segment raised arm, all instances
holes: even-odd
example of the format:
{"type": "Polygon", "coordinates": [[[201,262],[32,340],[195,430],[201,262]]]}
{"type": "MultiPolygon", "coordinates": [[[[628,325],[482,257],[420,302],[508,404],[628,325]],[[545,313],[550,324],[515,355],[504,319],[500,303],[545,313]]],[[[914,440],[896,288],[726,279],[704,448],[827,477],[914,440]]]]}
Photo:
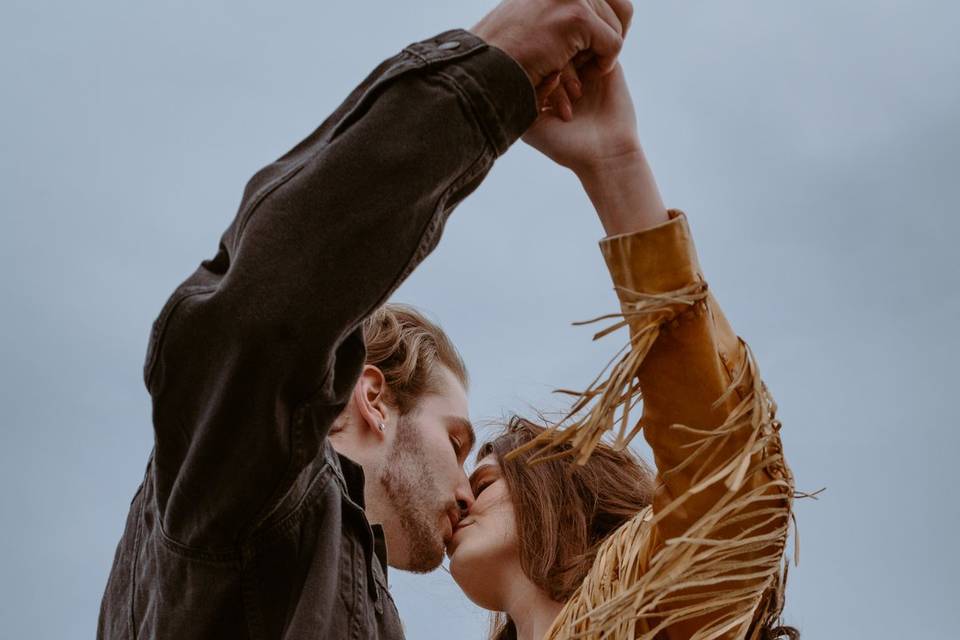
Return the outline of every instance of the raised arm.
{"type": "Polygon", "coordinates": [[[535,96],[527,75],[508,55],[460,29],[414,44],[378,66],[319,128],[285,155],[256,174],[247,184],[236,218],[222,237],[217,254],[205,262],[172,294],[154,325],[144,371],[153,402],[156,445],[154,460],[160,508],[166,531],[180,543],[205,547],[231,544],[254,528],[302,467],[314,457],[330,425],[343,406],[365,359],[360,324],[435,246],[447,216],[481,181],[497,156],[505,151],[535,117],[535,96]]]}
{"type": "Polygon", "coordinates": [[[606,377],[582,394],[575,407],[581,411],[564,434],[582,461],[603,433],[613,428],[623,446],[641,429],[653,451],[658,477],[652,508],[613,535],[600,552],[593,571],[555,624],[553,638],[571,637],[577,632],[602,630],[616,637],[661,638],[754,638],[760,627],[771,625],[779,613],[778,592],[792,496],[792,479],[783,459],[774,406],[747,345],[736,336],[707,287],[684,214],[665,209],[633,129],[633,112],[622,74],[617,73],[584,92],[595,101],[576,106],[584,116],[597,115],[610,124],[602,145],[581,147],[578,155],[564,156],[555,142],[565,124],[554,119],[555,132],[545,132],[539,123],[528,136],[534,144],[564,158],[580,178],[609,235],[600,243],[622,308],[612,319],[613,326],[629,326],[630,344],[606,377]],[[630,411],[642,399],[642,417],[630,411]]]}
{"type": "Polygon", "coordinates": [[[625,401],[597,408],[597,416],[612,415],[642,397],[643,409],[639,424],[653,452],[658,479],[650,517],[643,524],[632,551],[639,575],[628,591],[651,594],[633,613],[648,607],[647,637],[741,639],[762,626],[773,626],[779,617],[781,572],[792,498],[792,479],[783,458],[774,403],[762,381],[749,347],[735,334],[705,283],[684,214],[671,210],[671,220],[653,228],[605,239],[601,246],[620,299],[622,312],[630,327],[631,347],[618,374],[632,381],[619,387],[625,401]]]}
{"type": "Polygon", "coordinates": [[[319,128],[280,159],[258,172],[247,184],[237,216],[220,241],[219,250],[174,291],[153,326],[145,367],[146,384],[152,398],[156,443],[153,465],[158,510],[165,532],[179,544],[207,550],[229,547],[251,534],[281,503],[297,503],[290,492],[300,471],[314,459],[356,381],[365,358],[361,323],[435,247],[448,214],[481,182],[493,163],[537,117],[534,85],[547,73],[562,67],[581,50],[613,62],[623,41],[618,26],[629,1],[505,0],[470,32],[455,30],[410,46],[378,66],[319,128]]]}

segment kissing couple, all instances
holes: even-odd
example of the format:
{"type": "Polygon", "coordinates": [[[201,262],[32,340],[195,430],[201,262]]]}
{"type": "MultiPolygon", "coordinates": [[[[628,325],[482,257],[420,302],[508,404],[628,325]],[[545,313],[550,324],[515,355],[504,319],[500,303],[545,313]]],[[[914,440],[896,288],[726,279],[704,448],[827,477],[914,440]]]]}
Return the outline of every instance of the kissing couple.
{"type": "Polygon", "coordinates": [[[312,134],[248,181],[237,214],[212,257],[203,261],[169,298],[152,327],[143,375],[151,398],[155,445],[130,509],[102,602],[98,639],[398,639],[404,633],[388,587],[387,568],[427,573],[448,554],[450,573],[473,603],[497,613],[492,639],[768,639],[800,635],[780,623],[786,575],[784,556],[793,496],[793,478],[783,456],[775,405],[748,345],[735,334],[707,286],[684,212],[665,208],[639,141],[633,104],[618,58],[634,12],[628,0],[504,0],[470,30],[452,30],[410,45],[378,66],[312,134]],[[520,415],[506,421],[499,436],[477,446],[469,418],[467,368],[443,330],[414,309],[386,301],[434,247],[452,210],[481,184],[495,160],[520,139],[577,175],[607,235],[599,245],[621,308],[600,319],[599,335],[623,335],[624,349],[588,388],[574,393],[567,417],[551,424],[520,415]],[[653,451],[652,465],[635,458],[626,445],[641,432],[653,451]]]}

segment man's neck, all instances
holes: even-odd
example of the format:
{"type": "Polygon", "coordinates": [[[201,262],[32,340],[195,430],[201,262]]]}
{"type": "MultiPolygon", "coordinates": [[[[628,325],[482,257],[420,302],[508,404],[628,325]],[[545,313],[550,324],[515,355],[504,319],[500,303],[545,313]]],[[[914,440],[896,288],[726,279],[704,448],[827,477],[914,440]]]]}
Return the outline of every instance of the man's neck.
{"type": "Polygon", "coordinates": [[[362,458],[356,444],[343,434],[337,433],[329,435],[329,440],[335,451],[343,458],[358,466],[363,471],[364,481],[362,485],[362,492],[364,509],[368,520],[372,523],[378,523],[382,521],[378,518],[380,511],[372,482],[371,473],[363,463],[362,458]]]}

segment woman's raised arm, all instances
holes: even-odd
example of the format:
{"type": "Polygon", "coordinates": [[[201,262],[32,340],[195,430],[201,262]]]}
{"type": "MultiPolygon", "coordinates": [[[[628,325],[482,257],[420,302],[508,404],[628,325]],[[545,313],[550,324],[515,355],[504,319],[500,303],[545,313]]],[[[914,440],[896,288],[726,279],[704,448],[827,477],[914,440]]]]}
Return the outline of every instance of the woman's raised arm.
{"type": "Polygon", "coordinates": [[[603,435],[612,429],[623,447],[641,430],[654,453],[658,479],[652,507],[607,539],[580,591],[570,600],[552,628],[550,639],[587,636],[686,639],[755,638],[762,628],[776,626],[781,606],[782,569],[793,491],[791,474],[783,459],[773,400],[763,383],[749,348],[733,331],[709,290],[699,264],[685,215],[665,209],[635,134],[633,108],[620,69],[589,84],[572,120],[540,123],[524,139],[579,175],[609,235],[600,244],[621,304],[621,312],[607,317],[613,325],[597,336],[629,326],[630,341],[610,371],[577,397],[570,420],[531,445],[548,455],[559,441],[570,444],[580,462],[585,460],[603,435]],[[642,417],[634,408],[642,400],[642,417]]]}
{"type": "Polygon", "coordinates": [[[578,176],[593,204],[606,233],[610,236],[642,230],[664,222],[669,219],[637,134],[635,112],[622,69],[618,64],[611,73],[588,81],[587,91],[583,93],[579,80],[566,80],[567,90],[581,96],[575,105],[576,113],[571,121],[543,115],[522,139],[561,165],[569,168],[578,176]]]}

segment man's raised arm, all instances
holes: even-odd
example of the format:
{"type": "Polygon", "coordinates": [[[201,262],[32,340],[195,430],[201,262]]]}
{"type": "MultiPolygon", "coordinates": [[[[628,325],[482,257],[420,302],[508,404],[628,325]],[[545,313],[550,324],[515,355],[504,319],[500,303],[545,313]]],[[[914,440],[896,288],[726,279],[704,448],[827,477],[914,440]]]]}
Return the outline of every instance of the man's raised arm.
{"type": "Polygon", "coordinates": [[[285,473],[296,473],[294,439],[303,437],[314,452],[355,381],[364,357],[359,325],[434,247],[447,216],[480,182],[498,154],[503,153],[536,117],[534,92],[525,73],[510,57],[465,31],[453,31],[413,45],[381,64],[313,134],[249,180],[236,218],[222,238],[215,258],[205,261],[171,296],[154,325],[145,366],[145,381],[153,399],[158,495],[166,529],[177,540],[189,544],[225,543],[253,522],[281,487],[285,473]],[[294,433],[294,413],[307,403],[330,408],[315,426],[321,433],[294,433]]]}
{"type": "Polygon", "coordinates": [[[601,59],[615,57],[622,43],[615,11],[595,12],[596,2],[558,2],[554,0],[507,0],[475,28],[479,36],[458,29],[412,45],[381,64],[315,132],[248,182],[237,216],[221,240],[216,257],[206,261],[172,294],[152,328],[144,378],[152,397],[156,445],[153,468],[159,514],[166,533],[178,543],[208,549],[233,544],[255,529],[318,450],[355,382],[365,358],[360,324],[434,247],[450,211],[477,187],[494,162],[526,129],[537,116],[534,86],[548,71],[561,69],[579,52],[586,51],[601,59]]]}

